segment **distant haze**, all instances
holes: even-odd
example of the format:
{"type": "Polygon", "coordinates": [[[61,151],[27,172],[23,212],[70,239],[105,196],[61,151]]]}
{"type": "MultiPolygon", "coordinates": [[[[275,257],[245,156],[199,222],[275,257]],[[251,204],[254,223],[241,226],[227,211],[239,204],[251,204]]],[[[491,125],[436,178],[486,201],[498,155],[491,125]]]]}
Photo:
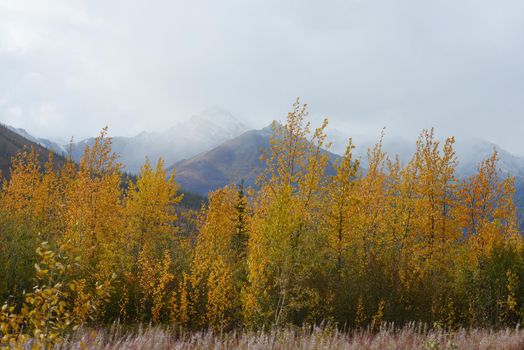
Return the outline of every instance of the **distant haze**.
{"type": "Polygon", "coordinates": [[[107,124],[112,135],[132,136],[143,131],[163,131],[212,106],[218,106],[230,111],[245,124],[254,127],[263,127],[275,119],[283,119],[297,95],[309,103],[314,122],[327,115],[334,127],[349,134],[378,136],[382,127],[387,127],[387,133],[413,140],[422,128],[435,126],[439,136],[453,135],[490,140],[514,153],[524,155],[524,18],[524,1],[445,0],[439,1],[342,0],[322,1],[274,0],[198,1],[0,0],[0,122],[27,129],[31,134],[56,139],[82,138],[95,135],[107,124]]]}

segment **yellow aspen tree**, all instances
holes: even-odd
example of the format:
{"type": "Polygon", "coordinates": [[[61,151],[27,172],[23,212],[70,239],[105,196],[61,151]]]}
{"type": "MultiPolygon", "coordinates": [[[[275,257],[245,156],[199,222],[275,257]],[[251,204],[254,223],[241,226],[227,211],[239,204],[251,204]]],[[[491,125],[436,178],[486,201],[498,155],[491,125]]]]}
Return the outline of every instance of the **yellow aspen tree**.
{"type": "Polygon", "coordinates": [[[221,331],[228,328],[232,323],[235,315],[232,311],[238,298],[238,293],[235,288],[232,272],[229,266],[223,260],[220,256],[212,262],[207,282],[208,291],[206,301],[206,314],[207,324],[213,329],[221,331]]]}
{"type": "Polygon", "coordinates": [[[413,310],[413,297],[422,282],[418,273],[413,268],[413,260],[414,252],[419,241],[415,233],[413,224],[416,219],[416,205],[417,197],[415,192],[416,170],[411,162],[402,167],[400,158],[398,156],[393,160],[388,160],[387,194],[389,203],[388,210],[388,217],[386,221],[386,229],[389,240],[389,245],[391,256],[388,278],[392,287],[390,297],[391,301],[388,305],[395,320],[399,322],[405,321],[406,309],[413,310]]]}
{"type": "Polygon", "coordinates": [[[34,199],[40,187],[41,179],[41,171],[40,160],[37,152],[33,149],[25,148],[12,159],[10,171],[10,179],[2,183],[2,194],[1,198],[2,202],[3,210],[7,212],[10,217],[16,220],[32,219],[32,214],[35,212],[34,207],[35,203],[34,199]]]}
{"type": "Polygon", "coordinates": [[[34,212],[32,214],[37,221],[35,225],[44,240],[58,241],[64,233],[66,228],[65,203],[62,178],[61,174],[62,168],[55,169],[54,153],[49,152],[49,157],[42,170],[40,185],[34,197],[34,212]]]}
{"type": "Polygon", "coordinates": [[[368,168],[366,173],[357,183],[357,195],[359,199],[359,204],[356,214],[357,218],[354,226],[354,242],[357,254],[357,262],[363,269],[376,258],[376,253],[375,248],[380,245],[380,240],[384,237],[386,218],[387,201],[385,188],[387,175],[386,170],[386,155],[382,150],[382,140],[372,149],[368,150],[368,168]]]}
{"type": "Polygon", "coordinates": [[[479,164],[478,173],[462,181],[459,191],[459,223],[464,233],[465,242],[462,247],[463,254],[459,272],[458,290],[465,292],[460,297],[465,301],[470,312],[470,324],[486,325],[490,324],[505,325],[513,325],[519,322],[520,316],[518,310],[523,301],[515,292],[519,283],[519,276],[514,273],[522,264],[520,256],[522,247],[522,238],[518,230],[516,210],[513,199],[515,192],[514,178],[510,177],[505,178],[499,173],[497,165],[498,156],[495,149],[491,156],[479,164]]]}
{"type": "Polygon", "coordinates": [[[459,238],[461,234],[454,217],[456,211],[452,200],[456,196],[457,182],[455,172],[457,161],[453,145],[455,141],[453,137],[447,138],[440,150],[440,142],[435,139],[433,129],[423,131],[417,143],[417,150],[413,158],[413,165],[417,173],[417,180],[415,184],[415,191],[417,195],[417,231],[423,235],[420,248],[421,256],[431,268],[437,267],[438,259],[442,258],[442,254],[449,256],[449,244],[459,238]]]}
{"type": "MultiPolygon", "coordinates": [[[[125,231],[125,242],[122,248],[128,257],[125,263],[123,281],[129,293],[129,303],[127,312],[131,315],[145,309],[137,307],[140,300],[150,300],[148,296],[151,288],[146,284],[134,283],[138,280],[143,280],[149,277],[142,275],[151,273],[148,269],[144,269],[141,263],[154,266],[162,266],[162,262],[166,260],[166,253],[173,260],[169,270],[164,272],[164,278],[171,280],[180,277],[179,267],[182,263],[178,260],[184,255],[181,251],[181,238],[179,228],[175,225],[178,219],[177,206],[183,196],[178,193],[180,186],[176,183],[174,171],[168,176],[165,169],[163,160],[159,159],[155,168],[152,168],[148,161],[142,166],[141,171],[135,181],[130,181],[124,201],[125,231]]],[[[157,279],[151,283],[159,283],[157,279]]]]}
{"type": "Polygon", "coordinates": [[[162,259],[150,258],[145,250],[142,250],[139,255],[139,277],[138,281],[140,285],[141,292],[140,307],[140,312],[143,318],[150,316],[152,322],[156,323],[160,321],[165,310],[167,310],[169,298],[168,289],[175,276],[171,273],[172,267],[172,261],[169,250],[165,250],[162,259]]]}
{"type": "Polygon", "coordinates": [[[0,348],[26,348],[28,339],[32,339],[31,346],[36,349],[51,349],[62,342],[68,331],[76,330],[85,323],[96,315],[111,293],[114,276],[100,284],[96,283],[94,293],[86,293],[84,279],[75,279],[76,274],[74,270],[78,268],[78,264],[63,253],[68,249],[62,244],[56,252],[52,250],[47,242],[42,242],[37,249],[38,261],[34,266],[36,270],[35,285],[30,293],[23,292],[23,302],[20,308],[7,303],[3,305],[0,311],[0,348]]]}
{"type": "Polygon", "coordinates": [[[18,293],[31,287],[32,279],[34,273],[32,267],[36,260],[35,250],[37,246],[37,238],[41,228],[38,219],[35,215],[35,197],[39,196],[41,188],[41,167],[37,152],[33,149],[29,150],[26,148],[13,157],[11,165],[10,178],[3,181],[0,196],[0,297],[18,293]]]}
{"type": "Polygon", "coordinates": [[[353,296],[362,295],[366,311],[375,307],[381,300],[390,295],[390,285],[388,287],[387,270],[390,265],[389,240],[387,228],[389,199],[386,192],[387,180],[387,157],[382,148],[383,134],[380,140],[372,149],[368,149],[368,167],[365,174],[355,182],[355,195],[359,202],[355,206],[352,223],[349,233],[349,255],[352,262],[351,268],[348,272],[353,282],[353,296]]]}
{"type": "Polygon", "coordinates": [[[145,250],[150,258],[155,257],[161,259],[165,249],[175,243],[178,229],[175,225],[177,220],[176,205],[182,200],[182,195],[178,193],[179,187],[175,180],[175,171],[168,176],[164,168],[164,161],[159,158],[156,168],[152,168],[147,160],[135,182],[130,183],[125,202],[125,210],[128,236],[128,243],[133,245],[130,250],[136,261],[141,250],[145,250]]]}
{"type": "Polygon", "coordinates": [[[203,210],[199,227],[191,270],[192,284],[191,302],[200,316],[197,322],[198,326],[210,326],[219,330],[232,326],[233,318],[240,319],[240,294],[245,284],[245,278],[241,269],[245,269],[246,249],[244,242],[247,234],[245,226],[245,198],[233,187],[227,187],[211,193],[207,209],[203,210]]]}
{"type": "Polygon", "coordinates": [[[355,210],[359,204],[359,200],[355,192],[355,183],[357,179],[359,168],[359,160],[354,160],[352,152],[354,148],[351,138],[343,156],[334,166],[335,173],[331,178],[327,187],[326,200],[323,206],[321,228],[326,229],[326,255],[328,259],[324,268],[332,271],[329,275],[330,287],[324,290],[329,294],[324,296],[324,301],[329,314],[337,314],[336,319],[343,320],[347,307],[349,294],[347,289],[351,282],[346,268],[354,263],[349,255],[352,228],[355,218],[355,210]]]}
{"type": "Polygon", "coordinates": [[[244,307],[247,323],[253,325],[288,322],[299,317],[306,317],[308,312],[318,298],[318,286],[314,286],[313,277],[319,275],[312,270],[320,266],[320,255],[317,246],[323,246],[325,238],[319,229],[319,220],[320,204],[325,198],[325,174],[328,158],[323,148],[325,141],[324,129],[328,125],[326,120],[320,128],[311,132],[309,124],[304,121],[307,116],[306,106],[297,101],[284,126],[274,122],[274,133],[270,143],[270,151],[263,158],[267,165],[259,180],[260,190],[255,193],[253,215],[250,227],[250,235],[248,265],[249,287],[244,296],[244,307]]]}
{"type": "Polygon", "coordinates": [[[462,235],[456,219],[457,211],[456,199],[457,193],[457,181],[455,173],[457,160],[453,147],[454,137],[447,138],[441,147],[440,143],[435,137],[433,129],[422,132],[417,143],[417,149],[411,161],[411,166],[415,172],[414,188],[415,198],[413,228],[412,232],[415,236],[410,239],[415,243],[412,250],[411,269],[414,275],[419,276],[420,282],[415,303],[424,307],[420,312],[420,318],[430,320],[434,319],[432,310],[438,309],[437,304],[445,304],[449,286],[452,263],[456,258],[458,241],[462,235]]]}
{"type": "Polygon", "coordinates": [[[498,155],[495,149],[491,156],[479,164],[478,173],[462,181],[459,191],[460,205],[460,224],[464,231],[471,246],[470,251],[477,260],[481,255],[489,254],[494,247],[501,245],[505,241],[518,239],[518,230],[516,208],[513,200],[515,192],[514,181],[512,177],[503,178],[497,171],[497,165],[498,155]]]}
{"type": "Polygon", "coordinates": [[[120,165],[117,161],[117,155],[111,152],[111,139],[107,138],[107,128],[104,128],[92,147],[87,146],[78,166],[78,170],[73,179],[69,181],[64,193],[67,207],[67,227],[65,239],[72,242],[72,255],[79,257],[86,274],[92,274],[99,279],[105,279],[120,268],[127,258],[124,250],[126,239],[124,227],[122,197],[120,165]]]}
{"type": "MultiPolygon", "coordinates": [[[[0,240],[7,239],[12,242],[3,242],[2,247],[6,248],[5,254],[9,255],[16,251],[26,262],[31,264],[32,258],[28,258],[28,255],[34,256],[35,243],[39,235],[41,239],[56,242],[64,232],[64,203],[58,174],[54,168],[53,153],[49,153],[48,161],[41,167],[42,161],[35,150],[24,149],[15,156],[12,160],[10,179],[6,179],[2,185],[2,190],[0,194],[0,204],[2,208],[0,229],[7,233],[0,240]],[[18,250],[12,243],[17,245],[21,243],[26,244],[18,250]]],[[[8,281],[11,277],[6,277],[8,281]]],[[[26,277],[30,278],[30,274],[26,277]]]]}
{"type": "Polygon", "coordinates": [[[183,272],[182,274],[182,278],[178,286],[178,292],[174,291],[172,293],[170,303],[170,319],[172,323],[177,324],[181,326],[187,327],[191,326],[191,321],[195,316],[196,312],[191,302],[191,296],[192,292],[191,287],[194,283],[193,284],[191,280],[191,276],[183,272]]]}

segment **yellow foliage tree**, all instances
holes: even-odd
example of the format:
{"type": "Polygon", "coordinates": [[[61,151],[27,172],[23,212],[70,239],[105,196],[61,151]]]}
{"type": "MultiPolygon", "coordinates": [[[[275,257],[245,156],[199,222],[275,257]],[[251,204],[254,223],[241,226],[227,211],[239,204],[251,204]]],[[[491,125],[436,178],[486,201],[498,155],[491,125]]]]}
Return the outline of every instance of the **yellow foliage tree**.
{"type": "Polygon", "coordinates": [[[460,199],[460,207],[459,216],[460,224],[464,229],[471,247],[470,251],[476,260],[483,254],[490,254],[493,248],[502,244],[506,241],[515,241],[518,234],[518,227],[516,219],[516,208],[513,200],[515,192],[514,185],[514,178],[510,177],[502,179],[497,170],[498,153],[495,149],[491,156],[479,165],[477,174],[462,181],[458,195],[460,199]]]}
{"type": "Polygon", "coordinates": [[[125,265],[126,256],[121,248],[126,244],[123,215],[122,196],[120,165],[117,161],[117,156],[111,150],[111,139],[106,137],[107,129],[106,127],[95,141],[92,147],[87,146],[76,173],[71,174],[73,178],[66,180],[65,197],[67,208],[67,226],[64,238],[71,241],[71,256],[78,256],[87,276],[92,274],[102,279],[110,275],[114,272],[120,272],[120,267],[125,265]]]}
{"type": "Polygon", "coordinates": [[[198,322],[201,326],[208,325],[216,329],[223,329],[233,325],[233,319],[240,319],[240,294],[245,284],[244,272],[246,255],[245,234],[245,198],[233,187],[227,187],[216,191],[210,195],[209,204],[202,216],[196,243],[193,262],[191,266],[192,290],[192,303],[197,309],[201,317],[198,322]]]}
{"type": "Polygon", "coordinates": [[[178,217],[176,211],[177,205],[183,197],[178,192],[180,186],[176,183],[174,170],[168,177],[165,169],[163,160],[159,159],[155,168],[152,168],[147,160],[135,182],[131,181],[124,201],[125,227],[126,231],[125,250],[129,258],[126,262],[127,266],[123,277],[126,290],[130,298],[128,306],[135,307],[135,310],[141,310],[142,316],[151,315],[153,321],[158,322],[165,302],[161,294],[166,293],[170,284],[181,271],[176,271],[182,262],[176,260],[181,254],[181,239],[176,223],[178,217]],[[136,308],[139,303],[141,308],[136,308]]]}
{"type": "Polygon", "coordinates": [[[103,303],[108,301],[112,288],[113,276],[101,283],[96,282],[94,290],[86,290],[84,279],[75,279],[77,263],[71,260],[64,252],[70,249],[65,244],[61,245],[58,254],[51,250],[47,242],[43,242],[37,250],[39,261],[35,266],[36,272],[36,285],[31,293],[24,293],[24,300],[20,311],[16,313],[16,307],[5,303],[0,311],[0,346],[12,348],[25,348],[28,341],[32,340],[32,348],[50,349],[61,342],[67,331],[75,330],[89,320],[94,318],[103,303]]]}
{"type": "Polygon", "coordinates": [[[130,183],[125,203],[125,210],[128,236],[128,241],[136,244],[130,249],[136,262],[139,254],[144,250],[149,257],[161,258],[165,249],[169,246],[170,242],[176,237],[177,231],[175,224],[177,220],[176,205],[181,201],[182,197],[178,192],[180,186],[176,183],[174,171],[168,176],[164,168],[164,161],[160,158],[154,170],[147,160],[135,183],[130,183]]]}
{"type": "Polygon", "coordinates": [[[309,124],[304,121],[307,115],[306,105],[301,105],[298,99],[284,126],[274,122],[274,134],[271,140],[271,149],[263,159],[266,164],[266,168],[259,178],[260,189],[254,199],[253,217],[251,221],[248,264],[249,287],[244,296],[244,309],[247,324],[255,325],[259,324],[290,322],[304,314],[305,310],[311,309],[311,316],[315,315],[319,298],[319,290],[313,281],[314,276],[321,276],[322,269],[321,256],[317,247],[325,245],[326,236],[320,232],[320,212],[325,196],[326,187],[324,174],[328,163],[328,156],[323,149],[326,137],[324,130],[327,125],[327,121],[319,128],[311,132],[309,124]]]}

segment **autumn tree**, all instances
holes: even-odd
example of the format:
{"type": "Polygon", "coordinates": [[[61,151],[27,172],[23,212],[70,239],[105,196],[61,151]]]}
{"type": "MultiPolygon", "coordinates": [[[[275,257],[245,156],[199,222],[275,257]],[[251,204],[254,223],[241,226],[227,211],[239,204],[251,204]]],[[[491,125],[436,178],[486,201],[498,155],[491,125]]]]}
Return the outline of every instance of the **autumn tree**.
{"type": "Polygon", "coordinates": [[[178,192],[180,186],[176,183],[174,170],[169,176],[164,168],[163,160],[159,159],[154,169],[147,159],[134,183],[130,181],[124,202],[125,229],[125,246],[120,248],[125,250],[128,257],[123,275],[124,283],[122,296],[128,299],[129,305],[119,304],[127,314],[142,314],[141,318],[146,317],[152,317],[153,321],[159,321],[161,314],[167,307],[168,296],[162,294],[167,294],[176,275],[179,276],[181,272],[178,267],[183,262],[179,260],[182,255],[181,240],[176,222],[178,218],[175,208],[182,198],[178,192]]]}
{"type": "Polygon", "coordinates": [[[498,171],[496,151],[480,164],[475,175],[459,180],[456,170],[458,162],[452,137],[439,141],[432,130],[422,130],[411,160],[385,154],[382,137],[363,160],[354,158],[352,140],[341,157],[330,153],[326,135],[327,120],[314,130],[307,121],[307,107],[297,100],[284,123],[274,123],[270,146],[262,155],[264,166],[254,187],[230,185],[212,192],[200,209],[189,210],[180,204],[182,197],[174,173],[167,173],[162,160],[153,166],[146,160],[138,175],[124,173],[105,130],[87,146],[78,165],[70,159],[57,165],[51,153],[48,159],[40,159],[34,150],[23,149],[12,161],[10,176],[3,179],[0,191],[0,296],[7,300],[0,314],[0,346],[19,346],[28,339],[51,346],[74,327],[90,323],[100,325],[117,320],[124,323],[167,323],[185,329],[227,331],[241,327],[258,328],[273,326],[313,324],[327,321],[335,324],[377,330],[381,322],[407,323],[415,320],[446,329],[462,326],[516,326],[524,316],[524,246],[517,219],[515,201],[515,179],[498,171]]]}
{"type": "Polygon", "coordinates": [[[253,218],[250,227],[251,234],[250,238],[248,263],[249,269],[249,288],[244,297],[244,310],[248,324],[257,325],[272,323],[297,322],[316,315],[324,305],[321,299],[320,288],[314,279],[321,278],[324,272],[321,267],[321,255],[316,247],[324,245],[325,235],[320,234],[319,211],[325,198],[324,174],[328,163],[328,156],[324,150],[326,121],[319,129],[311,131],[309,123],[304,122],[307,115],[306,107],[297,101],[285,124],[273,123],[274,134],[271,140],[271,148],[264,158],[266,165],[265,171],[259,178],[260,189],[254,199],[253,218]]]}
{"type": "Polygon", "coordinates": [[[476,174],[462,181],[459,191],[459,222],[465,237],[465,244],[462,248],[464,256],[459,265],[459,282],[457,286],[462,293],[461,298],[466,301],[464,313],[469,313],[471,323],[477,325],[500,324],[514,324],[519,321],[523,301],[517,297],[521,291],[522,267],[522,257],[518,252],[522,250],[522,239],[518,231],[516,210],[514,202],[515,187],[514,178],[502,176],[497,169],[498,154],[495,149],[491,156],[480,163],[476,174]]]}
{"type": "Polygon", "coordinates": [[[72,178],[67,180],[68,185],[65,189],[65,197],[67,208],[67,227],[63,238],[72,242],[72,256],[78,256],[86,274],[97,276],[102,279],[106,278],[123,266],[126,257],[121,247],[126,245],[126,237],[124,228],[122,200],[122,190],[120,184],[120,172],[121,166],[111,148],[111,139],[106,137],[108,128],[105,128],[92,146],[87,146],[78,166],[78,171],[71,174],[72,178]]]}
{"type": "Polygon", "coordinates": [[[359,201],[355,191],[360,161],[353,159],[353,152],[354,146],[350,138],[344,155],[334,165],[334,173],[329,180],[326,196],[326,201],[322,208],[321,229],[325,229],[326,241],[326,260],[325,265],[326,273],[329,277],[330,288],[326,288],[328,293],[325,297],[331,312],[337,319],[347,316],[348,300],[347,286],[351,285],[351,278],[347,268],[353,264],[350,254],[352,228],[355,223],[356,211],[359,201]]]}
{"type": "Polygon", "coordinates": [[[245,287],[246,280],[245,273],[247,254],[246,250],[247,234],[247,206],[242,187],[239,191],[232,187],[227,187],[211,193],[208,206],[202,213],[201,221],[198,232],[193,261],[191,268],[191,303],[199,316],[195,321],[197,325],[206,326],[221,330],[237,325],[242,318],[240,300],[240,296],[245,287]]]}
{"type": "Polygon", "coordinates": [[[32,266],[36,258],[34,254],[38,240],[42,239],[55,241],[62,234],[64,226],[64,202],[61,189],[60,176],[55,172],[53,155],[50,151],[47,162],[39,158],[38,153],[33,149],[25,148],[12,159],[10,177],[3,182],[0,194],[0,205],[2,209],[0,213],[0,229],[4,234],[0,236],[1,247],[0,260],[5,268],[0,270],[0,274],[4,272],[4,276],[0,275],[0,296],[8,292],[20,291],[28,287],[32,274],[32,266]]]}
{"type": "Polygon", "coordinates": [[[491,156],[480,163],[476,174],[462,181],[459,192],[460,204],[460,213],[459,218],[461,226],[464,230],[469,242],[472,246],[471,251],[477,259],[484,253],[488,253],[495,247],[506,241],[514,241],[518,232],[516,209],[514,202],[515,186],[513,177],[502,178],[497,169],[498,152],[494,150],[491,156]]]}
{"type": "Polygon", "coordinates": [[[409,240],[410,245],[409,250],[410,258],[408,271],[411,275],[410,288],[412,292],[412,303],[425,306],[417,311],[421,316],[425,314],[428,320],[433,320],[431,309],[440,304],[445,303],[447,286],[450,279],[450,269],[456,250],[454,249],[461,236],[460,229],[457,224],[456,213],[457,180],[455,175],[457,160],[453,147],[454,137],[447,138],[442,145],[435,137],[433,130],[423,130],[417,142],[417,149],[409,165],[411,172],[411,176],[413,195],[413,218],[411,225],[409,240]]]}

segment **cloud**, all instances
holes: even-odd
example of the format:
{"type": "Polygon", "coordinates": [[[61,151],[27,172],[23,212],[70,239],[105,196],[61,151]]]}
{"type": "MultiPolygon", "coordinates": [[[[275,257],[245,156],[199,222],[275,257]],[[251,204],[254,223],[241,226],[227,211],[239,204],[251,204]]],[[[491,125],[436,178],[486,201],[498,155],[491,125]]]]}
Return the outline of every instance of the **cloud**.
{"type": "Polygon", "coordinates": [[[109,125],[113,133],[129,135],[142,131],[165,128],[211,105],[220,105],[254,125],[261,126],[284,116],[296,96],[309,103],[314,120],[327,115],[334,125],[349,134],[353,132],[378,134],[381,127],[387,126],[390,133],[414,138],[421,128],[435,126],[439,133],[482,137],[498,143],[514,152],[523,154],[524,142],[519,131],[524,129],[524,67],[524,2],[515,0],[485,1],[438,1],[336,0],[325,2],[311,1],[242,0],[210,1],[137,1],[113,2],[92,0],[54,1],[0,0],[0,120],[25,128],[37,135],[68,138],[71,134],[80,137],[96,134],[101,127],[109,125]]]}

